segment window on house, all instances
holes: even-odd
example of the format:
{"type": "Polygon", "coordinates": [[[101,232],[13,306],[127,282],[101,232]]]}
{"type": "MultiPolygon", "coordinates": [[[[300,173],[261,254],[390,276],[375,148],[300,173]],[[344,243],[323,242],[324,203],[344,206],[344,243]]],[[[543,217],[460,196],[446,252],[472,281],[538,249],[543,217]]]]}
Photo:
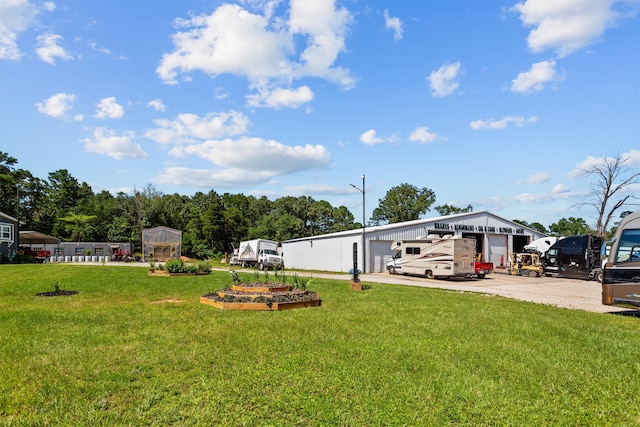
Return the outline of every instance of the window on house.
{"type": "Polygon", "coordinates": [[[12,239],[12,235],[13,225],[8,225],[3,224],[1,225],[0,226],[0,240],[3,241],[11,241],[12,239]]]}
{"type": "Polygon", "coordinates": [[[99,247],[101,248],[96,248],[94,249],[95,255],[103,255],[104,253],[104,252],[103,248],[99,247]]]}
{"type": "Polygon", "coordinates": [[[63,248],[57,247],[53,250],[54,255],[63,255],[63,248]]]}
{"type": "Polygon", "coordinates": [[[78,255],[84,255],[84,248],[80,247],[76,247],[75,250],[75,254],[78,255]]]}

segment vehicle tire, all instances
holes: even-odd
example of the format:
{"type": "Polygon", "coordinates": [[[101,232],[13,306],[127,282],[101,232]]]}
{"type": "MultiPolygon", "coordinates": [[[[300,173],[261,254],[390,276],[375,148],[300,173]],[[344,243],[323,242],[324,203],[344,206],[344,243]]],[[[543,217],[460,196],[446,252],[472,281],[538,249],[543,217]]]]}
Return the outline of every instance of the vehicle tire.
{"type": "Polygon", "coordinates": [[[425,276],[429,279],[433,279],[434,277],[433,272],[431,270],[427,270],[425,273],[425,276]]]}
{"type": "Polygon", "coordinates": [[[600,271],[596,273],[594,279],[598,282],[602,283],[603,277],[603,273],[604,272],[600,271]]]}
{"type": "Polygon", "coordinates": [[[264,270],[264,266],[262,262],[261,262],[259,263],[258,264],[258,269],[260,270],[264,270]]]}
{"type": "Polygon", "coordinates": [[[529,277],[538,277],[538,273],[535,271],[531,270],[530,272],[529,270],[529,277]]]}
{"type": "Polygon", "coordinates": [[[396,273],[395,267],[391,266],[389,266],[388,269],[389,274],[391,274],[395,275],[396,273]]]}
{"type": "Polygon", "coordinates": [[[476,276],[478,277],[476,278],[483,279],[485,278],[485,274],[477,274],[476,276]]]}

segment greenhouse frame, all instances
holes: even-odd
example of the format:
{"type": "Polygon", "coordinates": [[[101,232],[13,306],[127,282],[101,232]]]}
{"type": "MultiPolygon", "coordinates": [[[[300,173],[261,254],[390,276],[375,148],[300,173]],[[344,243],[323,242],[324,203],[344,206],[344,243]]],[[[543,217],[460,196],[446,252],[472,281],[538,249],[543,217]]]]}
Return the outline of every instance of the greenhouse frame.
{"type": "Polygon", "coordinates": [[[181,255],[181,244],[182,232],[168,227],[161,226],[153,228],[144,229],[142,233],[142,248],[144,261],[149,262],[165,262],[171,259],[180,259],[181,255]]]}

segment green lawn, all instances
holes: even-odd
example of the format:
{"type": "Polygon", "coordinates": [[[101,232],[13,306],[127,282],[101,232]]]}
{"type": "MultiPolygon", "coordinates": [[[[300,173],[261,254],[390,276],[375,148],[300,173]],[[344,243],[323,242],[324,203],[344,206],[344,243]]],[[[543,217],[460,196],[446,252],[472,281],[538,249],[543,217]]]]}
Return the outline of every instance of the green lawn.
{"type": "Polygon", "coordinates": [[[640,319],[562,309],[478,294],[377,284],[362,292],[350,291],[348,282],[313,279],[308,288],[320,294],[322,307],[276,312],[223,311],[198,302],[201,295],[231,284],[228,272],[189,277],[148,277],[146,268],[47,264],[43,265],[0,265],[0,425],[69,425],[114,426],[118,425],[315,426],[529,425],[534,426],[640,425],[640,319]],[[52,291],[56,281],[62,289],[80,291],[76,296],[40,298],[35,293],[52,291]]]}

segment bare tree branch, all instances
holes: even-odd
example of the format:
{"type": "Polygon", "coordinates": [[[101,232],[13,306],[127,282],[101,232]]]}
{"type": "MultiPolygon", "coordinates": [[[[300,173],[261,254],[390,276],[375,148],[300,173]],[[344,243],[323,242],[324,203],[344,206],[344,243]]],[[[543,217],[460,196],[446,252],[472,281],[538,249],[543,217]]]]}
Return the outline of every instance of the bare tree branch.
{"type": "Polygon", "coordinates": [[[624,164],[629,161],[629,156],[623,157],[619,153],[614,157],[609,157],[605,156],[601,157],[600,162],[594,163],[583,171],[581,175],[594,176],[596,180],[591,186],[591,191],[589,199],[587,201],[579,203],[578,206],[591,205],[597,210],[598,216],[596,227],[598,235],[605,237],[608,225],[615,212],[623,206],[631,199],[637,199],[638,197],[632,194],[623,196],[618,200],[614,200],[616,196],[624,191],[628,186],[640,183],[640,171],[631,169],[624,164]],[[614,206],[607,210],[610,203],[614,206]]]}

